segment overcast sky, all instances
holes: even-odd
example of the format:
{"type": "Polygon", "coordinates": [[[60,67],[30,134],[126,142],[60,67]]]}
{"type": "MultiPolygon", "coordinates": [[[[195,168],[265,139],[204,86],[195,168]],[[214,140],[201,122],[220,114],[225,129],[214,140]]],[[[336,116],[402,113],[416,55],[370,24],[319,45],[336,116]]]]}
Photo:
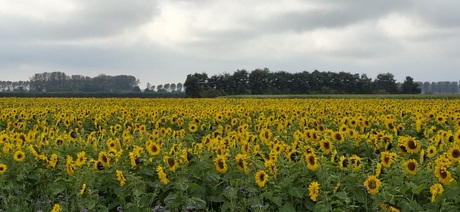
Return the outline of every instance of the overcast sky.
{"type": "Polygon", "coordinates": [[[132,0],[0,0],[0,80],[28,80],[34,73],[60,71],[69,75],[78,74],[93,77],[101,74],[114,75],[125,74],[132,75],[141,80],[141,88],[149,81],[153,85],[184,82],[187,74],[206,72],[209,76],[216,74],[232,73],[238,69],[252,70],[266,67],[273,71],[285,70],[291,73],[316,70],[337,72],[364,73],[374,79],[378,73],[393,72],[396,80],[402,82],[406,76],[412,76],[415,81],[460,81],[460,3],[456,0],[391,0],[385,1],[351,0],[347,1],[313,0],[132,0]]]}

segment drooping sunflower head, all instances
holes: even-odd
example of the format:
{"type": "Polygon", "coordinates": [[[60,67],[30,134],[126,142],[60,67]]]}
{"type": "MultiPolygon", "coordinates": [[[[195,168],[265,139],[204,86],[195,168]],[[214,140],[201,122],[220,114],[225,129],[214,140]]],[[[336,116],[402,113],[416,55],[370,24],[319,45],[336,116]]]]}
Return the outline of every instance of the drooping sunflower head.
{"type": "Polygon", "coordinates": [[[349,162],[347,158],[343,155],[342,154],[339,158],[339,169],[343,171],[348,169],[349,162]]]}
{"type": "Polygon", "coordinates": [[[380,180],[376,177],[373,175],[369,175],[371,176],[368,176],[364,183],[364,185],[367,190],[369,194],[377,194],[379,191],[381,184],[380,180]]]}
{"type": "MultiPolygon", "coordinates": [[[[108,157],[107,153],[105,151],[101,151],[98,156],[98,162],[104,167],[109,167],[110,165],[110,157],[108,157]]],[[[99,167],[98,168],[99,170],[99,167]]]]}
{"type": "Polygon", "coordinates": [[[293,151],[289,151],[289,153],[287,155],[287,159],[290,161],[297,162],[301,160],[301,153],[295,150],[291,150],[293,151]]]}
{"type": "Polygon", "coordinates": [[[236,155],[235,159],[237,166],[238,170],[242,171],[243,172],[248,173],[249,171],[246,159],[246,156],[242,154],[237,154],[237,157],[236,155]]]}
{"type": "Polygon", "coordinates": [[[223,173],[227,172],[228,168],[228,166],[226,162],[226,157],[223,155],[217,155],[217,156],[214,160],[215,168],[218,173],[223,173]]]}
{"type": "Polygon", "coordinates": [[[305,158],[307,166],[307,168],[313,171],[316,171],[320,166],[319,162],[315,154],[311,153],[310,154],[306,154],[305,158]]]}

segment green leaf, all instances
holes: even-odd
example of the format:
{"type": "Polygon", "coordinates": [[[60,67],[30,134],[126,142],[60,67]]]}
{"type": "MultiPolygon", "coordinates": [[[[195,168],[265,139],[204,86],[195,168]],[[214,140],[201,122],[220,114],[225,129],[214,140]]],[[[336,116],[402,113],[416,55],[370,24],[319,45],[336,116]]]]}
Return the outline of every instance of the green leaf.
{"type": "Polygon", "coordinates": [[[295,197],[302,198],[304,196],[305,192],[304,190],[296,187],[294,188],[289,189],[289,193],[290,195],[295,197]]]}
{"type": "Polygon", "coordinates": [[[412,187],[412,191],[414,194],[418,194],[422,191],[427,187],[427,184],[423,183],[424,184],[417,185],[419,186],[415,185],[412,187]]]}
{"type": "Polygon", "coordinates": [[[147,193],[146,195],[141,198],[139,202],[139,206],[145,208],[151,206],[156,196],[156,194],[152,193],[147,193]]]}
{"type": "Polygon", "coordinates": [[[289,212],[296,211],[295,207],[290,203],[289,202],[282,206],[279,211],[282,212],[289,212]]]}
{"type": "Polygon", "coordinates": [[[346,192],[342,191],[338,192],[334,195],[337,197],[341,200],[344,200],[348,197],[346,192]]]}

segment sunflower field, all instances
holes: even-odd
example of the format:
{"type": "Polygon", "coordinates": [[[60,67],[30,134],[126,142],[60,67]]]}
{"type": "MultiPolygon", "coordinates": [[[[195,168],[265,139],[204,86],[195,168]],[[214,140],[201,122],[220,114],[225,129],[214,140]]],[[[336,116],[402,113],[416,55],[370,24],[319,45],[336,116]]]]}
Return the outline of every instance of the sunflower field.
{"type": "Polygon", "coordinates": [[[460,203],[459,167],[460,155],[460,100],[426,99],[241,99],[104,99],[82,98],[2,98],[0,106],[0,211],[400,211],[453,211],[460,203]]]}

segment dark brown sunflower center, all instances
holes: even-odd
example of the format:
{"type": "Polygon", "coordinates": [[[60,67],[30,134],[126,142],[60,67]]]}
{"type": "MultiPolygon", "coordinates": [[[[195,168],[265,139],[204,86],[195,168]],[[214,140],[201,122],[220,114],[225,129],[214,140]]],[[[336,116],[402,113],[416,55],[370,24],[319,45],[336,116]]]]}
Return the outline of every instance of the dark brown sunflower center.
{"type": "Polygon", "coordinates": [[[441,169],[439,173],[440,173],[441,178],[444,179],[448,177],[446,176],[448,176],[446,171],[443,170],[445,169],[441,169]]]}
{"type": "Polygon", "coordinates": [[[417,144],[414,142],[416,141],[410,140],[409,139],[408,144],[409,149],[416,149],[417,148],[417,144]]]}
{"type": "Polygon", "coordinates": [[[219,159],[217,164],[218,164],[219,169],[224,169],[224,163],[222,159],[219,159]]]}
{"type": "Polygon", "coordinates": [[[368,188],[371,189],[376,189],[377,185],[376,181],[374,180],[370,180],[368,183],[368,188]]]}
{"type": "Polygon", "coordinates": [[[460,150],[456,149],[455,148],[452,152],[452,157],[455,158],[459,158],[460,156],[460,150]]]}
{"type": "Polygon", "coordinates": [[[324,142],[323,145],[324,149],[329,150],[330,149],[330,145],[329,142],[324,142]]]}
{"type": "Polygon", "coordinates": [[[315,165],[316,164],[315,157],[311,155],[311,156],[308,157],[308,161],[310,165],[315,165]]]}
{"type": "Polygon", "coordinates": [[[265,179],[265,174],[263,173],[262,172],[259,176],[259,181],[263,182],[265,179]]]}
{"type": "Polygon", "coordinates": [[[168,160],[167,161],[169,166],[172,167],[175,165],[175,160],[172,158],[168,158],[168,160]]]}
{"type": "Polygon", "coordinates": [[[416,164],[413,162],[409,162],[407,166],[410,171],[415,171],[416,167],[416,164]]]}

